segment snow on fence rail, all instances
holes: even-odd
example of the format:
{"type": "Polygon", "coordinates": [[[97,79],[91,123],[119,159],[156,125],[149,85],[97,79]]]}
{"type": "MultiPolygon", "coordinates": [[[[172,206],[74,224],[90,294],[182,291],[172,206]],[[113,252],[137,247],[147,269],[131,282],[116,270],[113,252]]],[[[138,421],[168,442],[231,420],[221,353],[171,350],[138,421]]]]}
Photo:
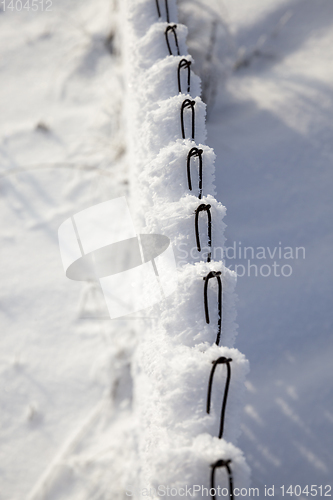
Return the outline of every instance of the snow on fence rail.
{"type": "MultiPolygon", "coordinates": [[[[215,498],[214,484],[227,489],[233,499],[233,487],[249,487],[249,470],[242,453],[235,445],[240,429],[240,416],[248,363],[244,356],[233,346],[236,334],[235,313],[235,273],[226,269],[222,262],[210,260],[210,251],[215,244],[223,248],[225,207],[214,198],[214,151],[206,145],[205,106],[200,97],[200,80],[191,70],[192,58],[187,54],[186,41],[187,28],[177,22],[176,0],[129,0],[122,2],[123,46],[128,92],[126,112],[131,174],[131,202],[139,223],[145,226],[145,232],[163,234],[170,238],[178,261],[178,291],[155,309],[155,320],[147,320],[139,333],[139,345],[135,355],[133,373],[136,452],[133,456],[129,481],[136,498],[145,490],[154,498],[159,498],[159,486],[168,485],[174,488],[173,498],[183,498],[183,488],[201,484],[215,498]],[[201,262],[195,262],[197,255],[201,255],[201,262]]],[[[196,497],[204,498],[203,493],[197,492],[196,497]]]]}

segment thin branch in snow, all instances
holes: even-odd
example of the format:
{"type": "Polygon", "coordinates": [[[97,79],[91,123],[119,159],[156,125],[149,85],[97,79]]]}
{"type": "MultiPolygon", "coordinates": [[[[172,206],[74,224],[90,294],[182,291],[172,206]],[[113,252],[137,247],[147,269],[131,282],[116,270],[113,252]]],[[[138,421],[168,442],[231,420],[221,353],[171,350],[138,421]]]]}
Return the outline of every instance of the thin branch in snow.
{"type": "Polygon", "coordinates": [[[257,58],[274,59],[276,56],[264,49],[265,45],[272,39],[277,37],[290,19],[293,15],[292,11],[288,9],[280,19],[276,25],[272,30],[265,34],[261,34],[253,48],[239,47],[238,54],[236,62],[234,64],[234,72],[242,68],[247,67],[257,58]]]}

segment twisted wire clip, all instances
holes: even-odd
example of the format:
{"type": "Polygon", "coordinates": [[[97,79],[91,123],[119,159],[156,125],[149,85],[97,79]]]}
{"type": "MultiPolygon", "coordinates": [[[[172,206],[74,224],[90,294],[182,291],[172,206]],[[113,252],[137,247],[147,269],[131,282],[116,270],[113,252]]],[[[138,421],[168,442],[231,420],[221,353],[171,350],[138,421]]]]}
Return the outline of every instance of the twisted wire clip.
{"type": "MultiPolygon", "coordinates": [[[[225,467],[227,471],[229,479],[229,494],[230,500],[234,500],[233,485],[233,480],[232,471],[230,467],[231,460],[218,460],[218,461],[211,465],[212,469],[211,474],[211,489],[215,490],[215,472],[216,468],[225,467]]],[[[212,500],[216,500],[216,496],[212,494],[212,500]]]]}
{"type": "Polygon", "coordinates": [[[230,363],[232,360],[231,358],[221,357],[213,362],[213,367],[212,367],[209,379],[207,401],[207,413],[210,413],[211,400],[211,396],[213,380],[215,371],[218,364],[227,364],[227,376],[222,406],[221,413],[220,425],[219,434],[219,439],[221,439],[223,435],[224,427],[225,414],[228,395],[230,383],[231,374],[231,370],[230,363]]]}
{"type": "Polygon", "coordinates": [[[208,303],[208,286],[210,278],[216,278],[218,283],[218,330],[215,344],[219,345],[220,341],[222,325],[222,288],[221,273],[220,271],[216,272],[212,271],[204,278],[203,278],[205,282],[204,287],[204,302],[206,322],[208,324],[210,323],[208,303]]]}
{"type": "Polygon", "coordinates": [[[181,80],[180,76],[181,72],[181,69],[186,68],[187,70],[187,93],[190,93],[190,87],[191,71],[190,69],[191,65],[191,61],[188,60],[184,58],[179,62],[178,69],[178,85],[179,93],[182,93],[181,86],[181,80]]]}
{"type": "MultiPolygon", "coordinates": [[[[166,16],[167,21],[169,24],[170,20],[169,15],[168,0],[165,0],[166,16]]],[[[160,17],[161,19],[161,12],[159,4],[159,0],[156,0],[156,5],[159,19],[160,17]]]]}
{"type": "Polygon", "coordinates": [[[191,162],[191,158],[194,157],[198,157],[199,159],[199,193],[198,198],[201,199],[202,197],[202,183],[203,167],[202,158],[203,150],[195,147],[189,151],[187,158],[187,170],[188,186],[190,191],[192,191],[191,172],[190,173],[191,162]]]}
{"type": "Polygon", "coordinates": [[[180,55],[180,51],[178,41],[177,33],[176,32],[177,26],[175,23],[174,25],[170,25],[166,28],[165,33],[166,41],[170,56],[171,55],[173,55],[169,40],[169,33],[171,30],[174,36],[174,37],[177,50],[177,54],[178,56],[180,55]]]}
{"type": "MultiPolygon", "coordinates": [[[[195,229],[196,237],[197,249],[200,253],[201,251],[200,239],[199,230],[199,214],[202,210],[207,212],[208,220],[208,245],[211,249],[212,241],[212,232],[211,217],[211,213],[210,211],[211,205],[207,204],[202,204],[196,209],[195,214],[195,229]]],[[[211,250],[208,254],[207,258],[207,262],[210,262],[211,258],[211,250]]]]}
{"type": "Polygon", "coordinates": [[[182,138],[185,139],[185,135],[184,116],[184,112],[185,108],[190,107],[192,111],[192,140],[194,140],[195,134],[195,100],[185,99],[182,104],[181,109],[181,120],[182,138]]]}

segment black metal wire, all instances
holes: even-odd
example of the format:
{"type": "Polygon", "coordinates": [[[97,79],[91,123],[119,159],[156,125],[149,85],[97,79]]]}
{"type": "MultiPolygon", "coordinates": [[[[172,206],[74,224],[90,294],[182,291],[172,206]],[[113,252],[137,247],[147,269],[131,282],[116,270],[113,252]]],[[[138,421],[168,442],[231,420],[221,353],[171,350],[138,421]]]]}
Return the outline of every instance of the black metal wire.
{"type": "Polygon", "coordinates": [[[187,80],[187,93],[190,93],[190,87],[191,71],[190,66],[191,68],[191,61],[188,60],[184,58],[179,62],[178,69],[178,85],[179,93],[182,93],[181,86],[181,80],[180,75],[182,67],[183,68],[187,68],[188,73],[187,80]]]}
{"type": "Polygon", "coordinates": [[[156,0],[156,5],[158,13],[158,17],[160,18],[161,17],[161,13],[159,5],[159,0],[156,0]]]}
{"type": "Polygon", "coordinates": [[[206,409],[208,414],[210,413],[211,399],[212,388],[213,380],[216,368],[218,364],[227,364],[227,376],[224,393],[222,405],[220,423],[219,435],[218,436],[220,440],[223,435],[224,428],[225,414],[229,390],[231,375],[231,370],[230,363],[232,360],[231,358],[221,357],[213,362],[213,367],[212,367],[209,379],[207,398],[207,405],[206,409]]]}
{"type": "Polygon", "coordinates": [[[168,4],[168,0],[165,0],[166,16],[168,24],[170,22],[169,11],[168,4]]]}
{"type": "Polygon", "coordinates": [[[185,135],[184,116],[184,112],[185,108],[190,107],[191,107],[192,113],[192,140],[194,140],[195,134],[195,100],[185,99],[183,103],[182,102],[181,113],[181,120],[182,138],[185,139],[185,135]]]}
{"type": "MultiPolygon", "coordinates": [[[[212,469],[211,474],[211,488],[215,490],[215,472],[216,468],[225,467],[228,473],[229,481],[229,494],[230,500],[234,500],[233,485],[233,480],[232,471],[230,467],[231,460],[218,460],[218,461],[211,465],[212,469]]],[[[212,494],[212,500],[216,500],[216,496],[212,494]]]]}
{"type": "Polygon", "coordinates": [[[222,326],[222,286],[221,273],[220,271],[216,272],[212,271],[203,279],[205,280],[204,289],[204,302],[206,322],[208,324],[210,323],[208,303],[208,286],[210,278],[216,278],[218,283],[218,330],[215,344],[219,345],[220,341],[222,326]]]}
{"type": "MultiPolygon", "coordinates": [[[[211,213],[210,211],[211,205],[207,204],[202,204],[196,209],[195,214],[195,228],[196,238],[197,248],[200,253],[201,251],[200,239],[199,230],[199,214],[202,210],[207,212],[208,220],[208,245],[211,249],[212,240],[212,236],[211,213]]],[[[207,262],[210,262],[211,258],[211,252],[209,252],[207,258],[207,262]]]]}
{"type": "Polygon", "coordinates": [[[202,197],[202,185],[203,165],[202,158],[203,150],[195,147],[189,151],[187,158],[187,170],[188,186],[190,191],[192,191],[191,172],[190,173],[191,162],[191,158],[194,157],[198,157],[199,159],[199,191],[198,198],[201,199],[202,197]]]}
{"type": "MultiPolygon", "coordinates": [[[[165,0],[166,16],[168,24],[170,22],[169,13],[168,0],[165,0]]],[[[156,0],[156,5],[159,19],[160,17],[161,19],[161,13],[159,4],[159,0],[156,0]]]]}
{"type": "Polygon", "coordinates": [[[169,32],[172,31],[174,35],[176,47],[177,49],[177,53],[178,57],[180,55],[180,51],[178,41],[177,33],[176,32],[177,26],[175,23],[174,25],[170,25],[166,28],[165,33],[166,41],[170,56],[171,55],[173,55],[169,40],[169,32]]]}

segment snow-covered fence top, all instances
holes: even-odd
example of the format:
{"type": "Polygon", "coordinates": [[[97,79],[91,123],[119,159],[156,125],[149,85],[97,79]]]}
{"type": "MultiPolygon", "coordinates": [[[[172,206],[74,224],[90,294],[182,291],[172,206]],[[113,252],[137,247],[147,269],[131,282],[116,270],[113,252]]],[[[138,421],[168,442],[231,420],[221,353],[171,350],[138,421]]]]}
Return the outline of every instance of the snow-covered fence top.
{"type": "Polygon", "coordinates": [[[232,499],[234,487],[247,487],[249,483],[249,470],[241,451],[235,446],[239,432],[244,380],[249,366],[243,355],[233,348],[236,333],[235,314],[235,274],[224,267],[222,259],[216,259],[214,249],[223,248],[225,207],[215,199],[214,176],[215,153],[206,145],[205,106],[200,97],[200,80],[192,71],[192,58],[188,55],[186,45],[187,28],[177,22],[177,8],[174,0],[123,1],[123,48],[125,57],[128,95],[126,113],[128,124],[127,132],[130,152],[132,208],[145,232],[165,235],[171,240],[178,264],[178,291],[153,310],[155,319],[146,320],[139,333],[139,346],[135,355],[133,371],[137,450],[133,457],[129,481],[137,499],[145,490],[153,498],[160,498],[163,486],[173,487],[173,498],[182,498],[184,488],[192,488],[196,498],[215,497],[214,485],[226,488],[232,499]],[[193,490],[194,485],[200,485],[200,490],[193,490]]]}

